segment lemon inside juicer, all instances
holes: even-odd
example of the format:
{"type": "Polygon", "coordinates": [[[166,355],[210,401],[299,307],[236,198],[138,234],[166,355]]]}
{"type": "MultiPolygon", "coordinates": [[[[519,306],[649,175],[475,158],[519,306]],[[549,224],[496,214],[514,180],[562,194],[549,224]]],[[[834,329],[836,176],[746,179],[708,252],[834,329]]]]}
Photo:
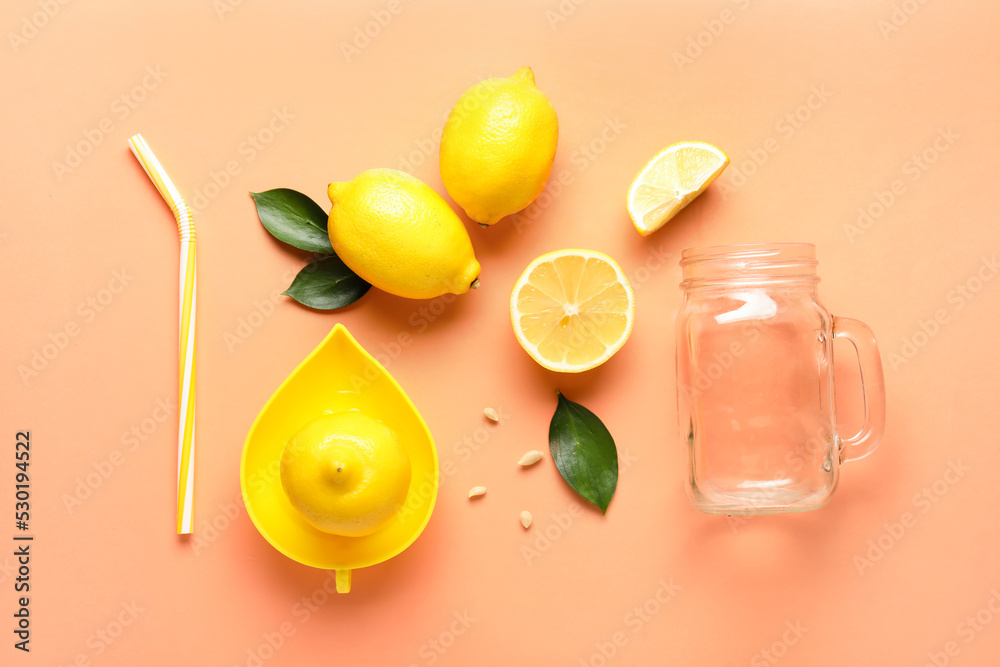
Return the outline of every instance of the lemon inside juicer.
{"type": "Polygon", "coordinates": [[[316,349],[284,380],[259,413],[245,440],[241,464],[241,487],[248,514],[262,536],[281,553],[298,562],[317,568],[336,570],[337,592],[349,592],[352,570],[375,565],[403,551],[421,534],[430,517],[436,500],[439,478],[436,448],[425,422],[398,383],[350,334],[344,326],[338,323],[316,349]],[[355,410],[381,422],[394,433],[411,461],[410,487],[399,510],[373,534],[351,537],[324,532],[315,527],[292,504],[281,484],[280,463],[287,442],[305,425],[324,414],[355,410]]]}

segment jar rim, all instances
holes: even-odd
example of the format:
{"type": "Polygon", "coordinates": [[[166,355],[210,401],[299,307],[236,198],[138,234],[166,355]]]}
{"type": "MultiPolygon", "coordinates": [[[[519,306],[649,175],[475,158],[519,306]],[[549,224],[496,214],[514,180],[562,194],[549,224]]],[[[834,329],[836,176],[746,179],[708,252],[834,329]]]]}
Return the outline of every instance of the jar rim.
{"type": "Polygon", "coordinates": [[[770,243],[751,243],[687,248],[682,253],[680,263],[683,273],[682,287],[689,290],[740,285],[775,286],[813,286],[820,281],[816,271],[815,244],[809,243],[774,242],[770,243]]]}
{"type": "Polygon", "coordinates": [[[727,244],[696,247],[692,247],[682,250],[680,265],[691,262],[718,259],[725,259],[729,260],[742,259],[750,260],[757,259],[768,261],[778,260],[793,261],[797,259],[807,262],[815,262],[815,244],[806,242],[757,242],[753,243],[727,244]]]}

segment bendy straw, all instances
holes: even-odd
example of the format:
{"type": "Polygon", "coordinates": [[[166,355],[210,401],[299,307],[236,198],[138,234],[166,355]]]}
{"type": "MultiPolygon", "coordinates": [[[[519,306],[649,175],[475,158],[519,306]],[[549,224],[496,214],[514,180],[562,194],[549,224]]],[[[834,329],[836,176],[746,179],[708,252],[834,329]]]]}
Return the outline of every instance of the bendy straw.
{"type": "Polygon", "coordinates": [[[170,208],[176,220],[180,239],[179,326],[179,359],[180,363],[179,394],[177,534],[188,534],[192,532],[192,508],[194,485],[193,463],[195,448],[195,347],[196,301],[196,236],[191,211],[140,133],[129,138],[129,147],[170,208]]]}

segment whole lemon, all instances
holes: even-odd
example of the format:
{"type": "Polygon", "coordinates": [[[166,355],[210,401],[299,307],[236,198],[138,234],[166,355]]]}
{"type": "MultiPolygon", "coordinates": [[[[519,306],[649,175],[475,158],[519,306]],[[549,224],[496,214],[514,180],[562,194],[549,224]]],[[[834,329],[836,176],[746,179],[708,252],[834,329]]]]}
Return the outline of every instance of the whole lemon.
{"type": "Polygon", "coordinates": [[[459,217],[443,198],[422,181],[406,173],[390,169],[372,169],[362,173],[347,183],[331,183],[327,190],[332,203],[328,224],[328,233],[335,252],[350,269],[377,288],[402,297],[422,299],[431,298],[447,293],[461,294],[478,285],[480,266],[476,259],[468,233],[459,217]]]}
{"type": "Polygon", "coordinates": [[[531,67],[522,67],[509,78],[491,78],[474,85],[461,96],[446,121],[440,145],[440,172],[447,191],[472,219],[486,227],[528,206],[542,192],[551,170],[558,140],[558,121],[555,109],[546,96],[536,87],[531,67]]]}
{"type": "Polygon", "coordinates": [[[351,410],[324,415],[310,422],[291,438],[284,448],[280,464],[280,475],[282,486],[291,503],[309,523],[324,532],[353,537],[367,535],[376,531],[399,510],[405,501],[410,486],[411,468],[408,454],[391,430],[382,423],[356,410],[351,410]]]}

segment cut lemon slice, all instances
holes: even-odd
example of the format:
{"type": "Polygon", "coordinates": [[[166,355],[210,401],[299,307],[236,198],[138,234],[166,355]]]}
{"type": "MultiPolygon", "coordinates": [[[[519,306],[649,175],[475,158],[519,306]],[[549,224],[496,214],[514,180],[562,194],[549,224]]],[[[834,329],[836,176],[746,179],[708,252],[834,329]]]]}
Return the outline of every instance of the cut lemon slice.
{"type": "Polygon", "coordinates": [[[607,361],[626,341],[632,329],[635,309],[633,292],[619,265],[604,253],[585,250],[561,250],[538,257],[530,263],[513,288],[510,304],[512,325],[519,343],[536,362],[549,370],[572,373],[591,369],[607,361]]]}
{"type": "Polygon", "coordinates": [[[628,191],[627,208],[636,228],[644,236],[656,231],[707,188],[722,172],[730,162],[728,156],[715,146],[701,142],[681,142],[668,147],[653,158],[643,169],[634,180],[628,191]]]}

